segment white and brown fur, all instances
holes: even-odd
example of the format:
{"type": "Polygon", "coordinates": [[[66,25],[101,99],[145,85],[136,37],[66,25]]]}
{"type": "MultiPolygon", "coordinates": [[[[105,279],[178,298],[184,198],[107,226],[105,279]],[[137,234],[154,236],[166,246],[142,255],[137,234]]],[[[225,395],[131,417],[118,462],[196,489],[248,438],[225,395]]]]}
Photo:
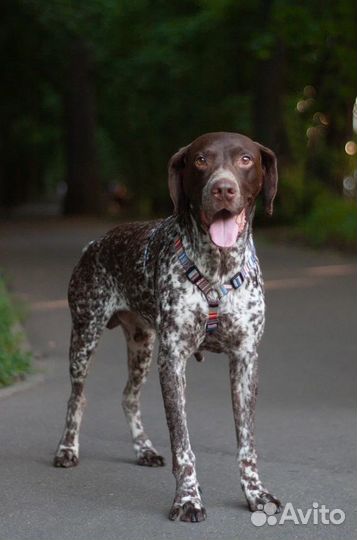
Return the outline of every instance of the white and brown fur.
{"type": "Polygon", "coordinates": [[[242,487],[250,509],[255,510],[259,504],[272,501],[280,508],[280,502],[262,485],[257,468],[257,457],[254,440],[254,419],[257,388],[257,347],[263,333],[265,309],[263,283],[257,260],[255,270],[239,289],[232,291],[222,299],[217,330],[210,335],[205,332],[209,306],[203,293],[187,279],[175,252],[174,241],[179,234],[188,255],[212,285],[224,284],[242,267],[251,250],[252,222],[256,197],[263,190],[267,214],[271,214],[277,185],[276,158],[270,150],[241,135],[229,133],[210,133],[200,137],[174,155],[169,162],[169,186],[175,209],[174,215],[165,220],[120,225],[86,248],[71,277],[68,297],[73,321],[70,351],[70,371],[72,390],[68,405],[65,429],[54,459],[56,467],[69,467],[79,464],[79,431],[85,401],[83,389],[90,361],[104,329],[122,325],[127,342],[129,378],[124,391],[123,406],[130,428],[137,460],[140,465],[161,466],[165,463],[144,430],[140,410],[140,392],[150,366],[155,338],[159,340],[158,367],[171,443],[176,491],[169,518],[192,522],[205,520],[206,516],[195,468],[195,457],[190,444],[185,408],[185,369],[187,360],[194,354],[199,361],[204,350],[228,354],[233,407],[238,447],[237,457],[242,487]],[[215,213],[223,208],[237,214],[245,207],[247,223],[235,245],[227,250],[219,248],[211,242],[207,229],[215,213]],[[244,153],[251,157],[251,163],[241,168],[239,160],[244,153]]]}

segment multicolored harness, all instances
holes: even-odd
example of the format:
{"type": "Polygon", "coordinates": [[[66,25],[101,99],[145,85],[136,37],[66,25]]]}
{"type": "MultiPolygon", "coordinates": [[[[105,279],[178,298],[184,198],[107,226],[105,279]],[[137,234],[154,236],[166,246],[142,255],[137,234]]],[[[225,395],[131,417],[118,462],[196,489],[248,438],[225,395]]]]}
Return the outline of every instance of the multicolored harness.
{"type": "Polygon", "coordinates": [[[216,287],[212,286],[210,282],[205,278],[193,262],[189,258],[184,249],[181,238],[177,237],[175,241],[175,247],[178,258],[185,271],[185,273],[190,282],[197,286],[205,296],[209,307],[209,314],[206,326],[206,332],[211,334],[218,328],[219,308],[222,298],[228,294],[233,289],[238,289],[251,274],[256,272],[256,257],[254,245],[250,237],[249,244],[250,249],[247,254],[247,259],[242,269],[233,276],[228,283],[225,283],[216,287]]]}

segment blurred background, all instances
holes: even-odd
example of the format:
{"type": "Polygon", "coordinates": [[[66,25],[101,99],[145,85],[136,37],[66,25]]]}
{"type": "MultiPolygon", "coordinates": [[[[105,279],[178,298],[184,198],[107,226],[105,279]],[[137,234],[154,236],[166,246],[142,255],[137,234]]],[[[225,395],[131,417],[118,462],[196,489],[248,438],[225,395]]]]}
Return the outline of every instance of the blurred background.
{"type": "MultiPolygon", "coordinates": [[[[166,165],[169,157],[178,148],[204,132],[225,130],[242,132],[273,149],[279,155],[280,187],[275,216],[269,223],[287,235],[317,245],[330,245],[346,249],[354,249],[356,233],[356,134],[353,130],[353,108],[357,91],[356,34],[356,1],[232,0],[76,0],[3,0],[1,12],[0,55],[1,67],[0,104],[0,207],[2,216],[101,214],[121,219],[167,215],[171,210],[166,181],[166,165]]],[[[258,224],[268,224],[258,211],[258,224]]]]}
{"type": "MultiPolygon", "coordinates": [[[[278,155],[280,182],[274,216],[266,219],[259,207],[255,219],[257,248],[263,270],[268,310],[266,330],[260,349],[260,392],[257,415],[257,440],[263,478],[275,494],[305,512],[314,500],[347,513],[345,523],[338,527],[312,524],[296,529],[294,522],[274,529],[275,539],[344,540],[355,537],[355,473],[356,287],[357,107],[357,1],[349,0],[2,0],[0,14],[0,417],[1,534],[4,539],[93,540],[174,538],[176,529],[166,518],[174,485],[169,466],[155,471],[136,466],[124,415],[120,415],[120,392],[127,378],[126,347],[122,333],[108,330],[100,343],[87,385],[88,407],[81,435],[81,466],[67,475],[50,466],[62,427],[69,388],[67,369],[71,323],[66,296],[69,277],[84,245],[123,220],[167,216],[173,211],[167,188],[167,161],[177,149],[206,131],[239,131],[272,148],[278,155]]],[[[235,445],[226,362],[209,353],[204,364],[188,362],[188,412],[190,431],[209,514],[208,522],[184,530],[186,540],[266,539],[272,535],[252,525],[233,471],[235,445]]],[[[143,395],[144,422],[156,446],[170,464],[170,447],[156,369],[154,365],[143,395]]]]}

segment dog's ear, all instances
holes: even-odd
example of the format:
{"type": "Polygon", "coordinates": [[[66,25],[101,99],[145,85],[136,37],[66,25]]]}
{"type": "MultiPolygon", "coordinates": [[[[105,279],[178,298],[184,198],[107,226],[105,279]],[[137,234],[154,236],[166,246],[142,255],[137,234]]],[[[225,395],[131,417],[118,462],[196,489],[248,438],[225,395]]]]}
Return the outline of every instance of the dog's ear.
{"type": "Polygon", "coordinates": [[[263,173],[263,183],[264,205],[265,211],[267,215],[271,216],[273,213],[273,204],[277,191],[278,179],[277,160],[276,156],[274,152],[268,148],[258,143],[256,143],[260,150],[261,156],[262,165],[263,173]]]}
{"type": "Polygon", "coordinates": [[[170,158],[168,165],[168,180],[169,192],[174,205],[174,213],[177,214],[183,209],[184,205],[184,195],[182,181],[182,176],[183,170],[185,166],[186,160],[186,154],[189,146],[183,147],[170,158]]]}

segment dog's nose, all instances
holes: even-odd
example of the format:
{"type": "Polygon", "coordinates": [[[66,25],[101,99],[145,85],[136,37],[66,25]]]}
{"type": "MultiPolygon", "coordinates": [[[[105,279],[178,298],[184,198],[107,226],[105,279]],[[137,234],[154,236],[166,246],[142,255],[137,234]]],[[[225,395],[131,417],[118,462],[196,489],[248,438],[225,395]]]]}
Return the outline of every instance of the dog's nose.
{"type": "Polygon", "coordinates": [[[238,189],[236,184],[233,180],[225,179],[218,179],[213,185],[211,189],[211,193],[216,200],[221,201],[232,201],[235,197],[237,193],[238,189]]]}

